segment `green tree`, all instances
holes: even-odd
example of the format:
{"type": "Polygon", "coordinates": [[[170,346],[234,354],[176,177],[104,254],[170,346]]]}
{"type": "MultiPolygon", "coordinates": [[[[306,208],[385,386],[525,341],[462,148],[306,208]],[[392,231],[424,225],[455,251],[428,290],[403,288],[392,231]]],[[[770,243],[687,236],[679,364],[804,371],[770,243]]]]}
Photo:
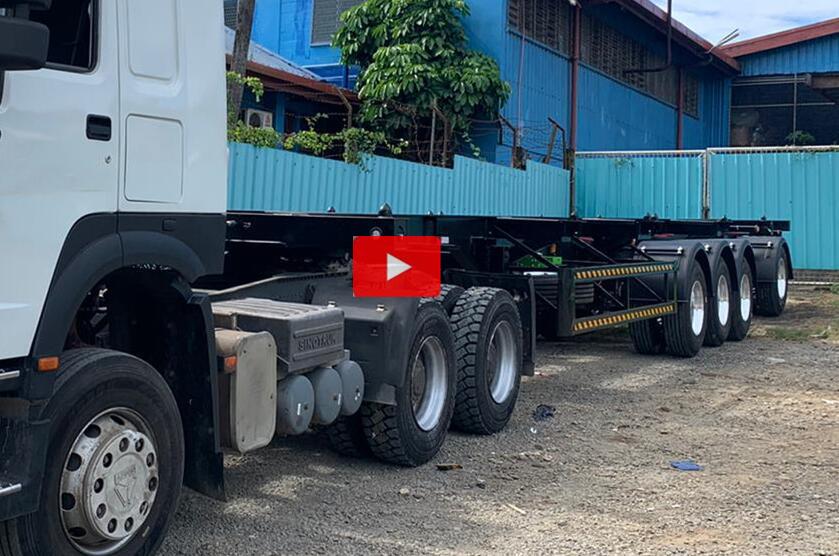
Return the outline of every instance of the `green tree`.
{"type": "Polygon", "coordinates": [[[390,137],[409,138],[415,141],[418,149],[431,138],[429,131],[419,132],[417,124],[418,119],[432,118],[436,108],[440,116],[439,129],[449,139],[462,140],[471,145],[469,133],[473,119],[495,119],[510,94],[510,86],[501,79],[499,67],[493,58],[467,48],[462,19],[470,14],[466,0],[368,0],[342,14],[342,26],[334,38],[334,45],[341,49],[343,64],[360,66],[359,93],[362,103],[359,118],[368,127],[386,132],[390,137]]]}

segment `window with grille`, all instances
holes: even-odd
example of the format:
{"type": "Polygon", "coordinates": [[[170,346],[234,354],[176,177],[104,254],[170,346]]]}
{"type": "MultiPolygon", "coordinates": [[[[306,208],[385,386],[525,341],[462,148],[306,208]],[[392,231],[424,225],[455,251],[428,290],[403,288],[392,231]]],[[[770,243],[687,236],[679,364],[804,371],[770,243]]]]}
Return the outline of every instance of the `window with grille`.
{"type": "Polygon", "coordinates": [[[684,112],[689,115],[698,118],[699,116],[699,109],[700,81],[694,76],[690,74],[686,74],[684,96],[684,112]]]}
{"type": "Polygon", "coordinates": [[[528,38],[545,45],[564,54],[568,54],[570,50],[570,5],[564,0],[509,0],[508,9],[508,24],[510,28],[528,38]]]}
{"type": "Polygon", "coordinates": [[[224,0],[223,7],[224,5],[224,22],[225,26],[235,30],[238,22],[238,0],[224,0]]]}
{"type": "Polygon", "coordinates": [[[360,4],[366,0],[314,0],[312,23],[312,31],[311,44],[316,45],[331,44],[333,36],[340,26],[340,15],[345,11],[360,4]]]}
{"type": "MultiPolygon", "coordinates": [[[[628,70],[663,67],[667,62],[664,55],[653,52],[642,44],[621,33],[616,29],[589,15],[583,13],[581,45],[581,57],[583,62],[617,80],[642,91],[662,101],[675,106],[678,102],[678,68],[671,67],[659,72],[631,72],[628,70]]],[[[699,82],[695,77],[688,75],[686,80],[685,105],[685,112],[693,116],[698,116],[699,92],[699,82]]]]}

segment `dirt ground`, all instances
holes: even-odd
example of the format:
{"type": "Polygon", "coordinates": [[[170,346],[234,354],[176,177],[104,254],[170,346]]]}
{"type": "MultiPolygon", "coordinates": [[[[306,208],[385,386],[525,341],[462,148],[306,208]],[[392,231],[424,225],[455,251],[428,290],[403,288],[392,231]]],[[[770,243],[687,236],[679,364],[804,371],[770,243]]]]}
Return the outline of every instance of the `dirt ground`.
{"type": "Polygon", "coordinates": [[[784,318],[759,321],[748,341],[705,350],[694,361],[634,355],[625,333],[597,336],[580,343],[541,343],[537,376],[525,380],[514,419],[506,431],[489,439],[452,433],[435,462],[418,469],[403,469],[335,456],[317,436],[285,440],[253,455],[226,458],[229,501],[222,504],[186,490],[162,554],[248,555],[289,554],[765,554],[839,555],[839,292],[796,289],[784,318]],[[671,468],[671,461],[687,459],[700,463],[704,470],[686,473],[671,468]],[[540,403],[557,408],[555,417],[537,422],[532,415],[540,403]],[[461,463],[462,470],[439,471],[437,463],[461,463]]]}

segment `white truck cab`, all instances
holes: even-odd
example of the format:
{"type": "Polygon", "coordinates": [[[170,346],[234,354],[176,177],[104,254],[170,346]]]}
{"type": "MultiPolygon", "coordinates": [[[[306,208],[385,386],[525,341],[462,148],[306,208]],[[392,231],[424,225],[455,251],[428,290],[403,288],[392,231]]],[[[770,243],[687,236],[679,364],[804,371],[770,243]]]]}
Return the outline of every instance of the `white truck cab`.
{"type": "MultiPolygon", "coordinates": [[[[29,20],[47,25],[50,41],[43,69],[4,72],[0,93],[0,259],[8,265],[0,275],[0,360],[30,355],[51,287],[62,278],[57,269],[61,258],[65,266],[92,242],[86,237],[79,241],[73,235],[89,217],[101,217],[96,234],[111,235],[126,230],[152,232],[158,240],[167,241],[187,259],[191,249],[197,258],[215,259],[191,263],[193,273],[216,270],[222,250],[221,218],[216,218],[216,232],[207,234],[188,221],[192,215],[222,215],[226,209],[226,171],[224,41],[220,2],[189,0],[60,0],[44,11],[47,1],[32,2],[29,20]],[[216,239],[219,243],[206,247],[189,245],[216,239]]],[[[167,262],[155,259],[155,247],[133,244],[137,252],[127,255],[151,264],[167,262]]],[[[108,273],[125,261],[102,261],[108,273]]],[[[1,0],[7,12],[15,9],[16,1],[1,0]]],[[[126,253],[111,252],[107,257],[126,258],[126,253]]],[[[85,266],[96,266],[98,262],[87,259],[85,266]]]]}
{"type": "Polygon", "coordinates": [[[153,552],[164,536],[182,481],[211,496],[223,493],[222,466],[214,405],[216,360],[209,300],[191,291],[190,284],[203,275],[219,274],[223,270],[227,172],[225,60],[222,3],[203,0],[0,0],[0,435],[0,545],[14,554],[132,554],[153,552]]]}

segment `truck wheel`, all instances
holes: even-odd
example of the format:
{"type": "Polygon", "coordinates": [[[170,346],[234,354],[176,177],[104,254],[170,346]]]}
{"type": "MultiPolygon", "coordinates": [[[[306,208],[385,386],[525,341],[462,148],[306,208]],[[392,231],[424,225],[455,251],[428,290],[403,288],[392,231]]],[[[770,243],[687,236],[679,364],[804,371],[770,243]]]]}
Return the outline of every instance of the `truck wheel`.
{"type": "Polygon", "coordinates": [[[787,303],[789,285],[788,278],[788,272],[787,257],[785,251],[782,250],[776,260],[775,269],[775,278],[773,281],[758,285],[756,311],[758,315],[770,317],[779,317],[783,312],[787,303]]]}
{"type": "Polygon", "coordinates": [[[337,453],[343,456],[358,458],[363,458],[369,456],[371,452],[366,440],[359,413],[351,416],[341,416],[333,423],[325,427],[326,435],[333,450],[337,453]]]}
{"type": "Polygon", "coordinates": [[[666,349],[668,353],[674,356],[688,358],[697,355],[703,344],[706,334],[708,318],[706,284],[704,272],[697,263],[693,262],[691,271],[688,277],[688,298],[687,302],[679,304],[677,314],[664,317],[666,349]]]}
{"type": "Polygon", "coordinates": [[[505,428],[511,418],[518,396],[521,377],[523,345],[520,316],[512,297],[504,290],[492,288],[471,288],[459,299],[451,316],[451,324],[455,338],[457,361],[457,387],[453,426],[464,432],[487,435],[499,432],[505,428]]]}
{"type": "Polygon", "coordinates": [[[715,347],[722,346],[728,338],[731,329],[734,307],[733,294],[728,266],[723,259],[719,258],[713,273],[713,282],[715,289],[714,302],[709,304],[708,326],[704,342],[704,346],[715,347]]]}
{"type": "Polygon", "coordinates": [[[455,285],[443,284],[442,286],[440,295],[435,298],[435,300],[441,303],[447,314],[451,315],[458,300],[466,291],[463,287],[455,285]]]}
{"type": "Polygon", "coordinates": [[[102,349],[82,349],[66,352],[61,359],[61,375],[56,382],[56,392],[44,411],[43,418],[52,421],[39,512],[2,524],[0,528],[0,552],[5,555],[77,555],[153,554],[164,537],[176,508],[182,482],[184,459],[184,439],[179,411],[170,389],[157,371],[141,360],[128,355],[102,349]]]}
{"type": "Polygon", "coordinates": [[[389,463],[412,467],[421,465],[432,459],[439,451],[446,437],[453,413],[456,376],[454,338],[445,311],[440,303],[426,298],[420,305],[414,323],[404,384],[396,390],[396,406],[391,406],[374,403],[364,403],[361,411],[364,433],[370,449],[376,457],[389,463]]]}
{"type": "Polygon", "coordinates": [[[664,328],[661,319],[653,319],[639,322],[631,323],[629,327],[630,335],[636,352],[642,355],[657,355],[663,353],[665,349],[664,328]]]}
{"type": "Polygon", "coordinates": [[[739,283],[739,290],[733,312],[732,319],[732,324],[728,338],[729,341],[742,341],[747,337],[752,323],[753,315],[754,301],[753,277],[751,267],[744,263],[742,272],[739,283]]]}

